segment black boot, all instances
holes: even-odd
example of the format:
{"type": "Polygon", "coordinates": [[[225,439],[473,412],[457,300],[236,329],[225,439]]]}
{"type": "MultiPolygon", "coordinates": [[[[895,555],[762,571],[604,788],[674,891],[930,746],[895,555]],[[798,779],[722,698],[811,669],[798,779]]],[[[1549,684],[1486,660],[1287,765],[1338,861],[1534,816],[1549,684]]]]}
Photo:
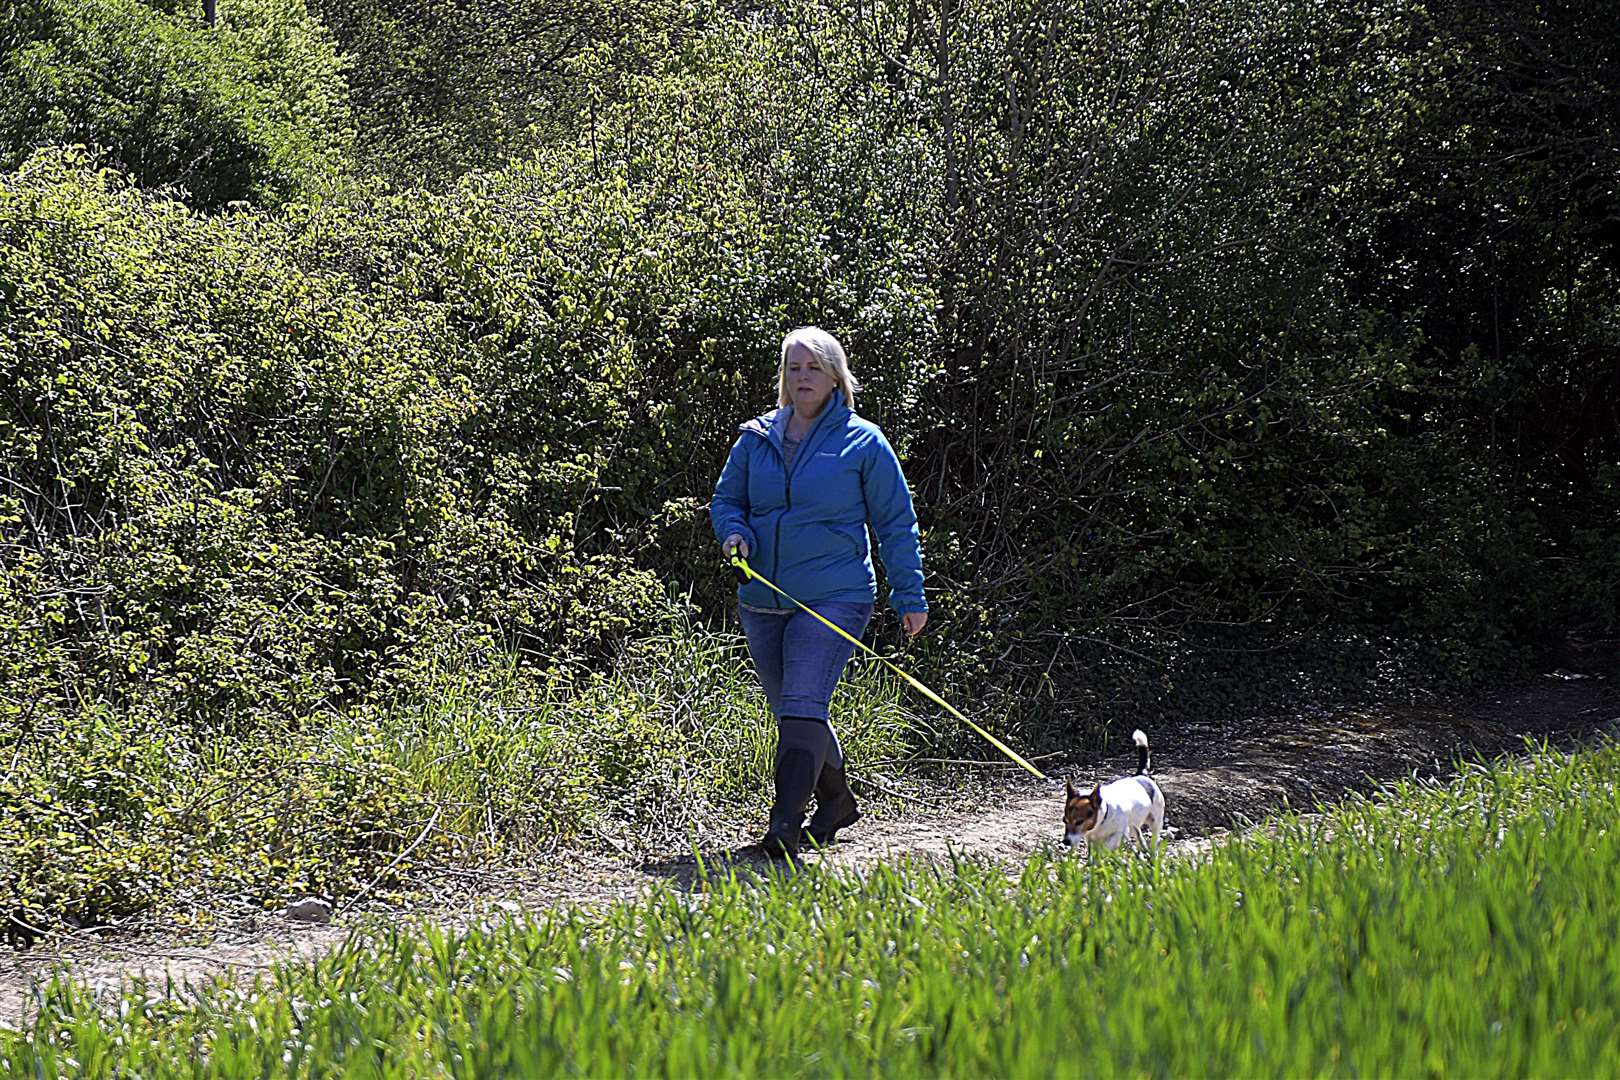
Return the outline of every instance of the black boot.
{"type": "Polygon", "coordinates": [[[794,860],[798,856],[805,809],[813,790],[816,777],[815,756],[808,750],[794,747],[784,750],[778,757],[776,773],[776,798],[772,808],[769,826],[761,845],[769,856],[794,860]]]}
{"type": "Polygon", "coordinates": [[[835,841],[837,831],[854,824],[861,816],[848,783],[842,759],[836,762],[829,759],[823,767],[815,789],[817,808],[804,832],[804,839],[817,846],[825,846],[835,841]]]}

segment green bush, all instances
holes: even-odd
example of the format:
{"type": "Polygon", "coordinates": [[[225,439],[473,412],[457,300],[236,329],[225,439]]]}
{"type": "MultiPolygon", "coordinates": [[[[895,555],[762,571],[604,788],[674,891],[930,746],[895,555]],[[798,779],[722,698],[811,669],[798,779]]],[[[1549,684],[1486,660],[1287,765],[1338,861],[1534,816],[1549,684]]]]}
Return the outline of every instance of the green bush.
{"type": "Polygon", "coordinates": [[[76,684],[85,693],[161,699],[200,722],[261,704],[279,713],[306,711],[363,692],[390,655],[409,648],[424,619],[471,617],[502,628],[506,646],[567,653],[609,649],[661,589],[620,555],[577,550],[576,522],[627,424],[625,337],[584,283],[558,297],[551,339],[527,339],[488,292],[495,285],[468,259],[478,223],[435,202],[384,201],[369,215],[339,209],[321,217],[201,219],[58,156],[45,156],[5,186],[0,205],[13,240],[0,253],[13,290],[0,343],[0,361],[15,392],[6,402],[4,463],[20,504],[12,534],[80,598],[67,617],[79,654],[76,684]],[[353,259],[370,253],[388,275],[362,292],[353,259]]]}
{"type": "MultiPolygon", "coordinates": [[[[13,810],[0,826],[4,873],[0,875],[0,906],[23,926],[44,931],[63,925],[90,925],[160,906],[169,913],[204,921],[317,891],[338,898],[382,877],[430,818],[430,797],[397,766],[387,748],[361,740],[335,746],[319,729],[266,728],[231,739],[95,704],[42,720],[27,737],[0,740],[13,764],[0,778],[0,795],[13,810]]],[[[447,839],[435,833],[413,854],[424,860],[447,848],[447,839]]],[[[381,882],[391,889],[398,876],[381,882]]]]}
{"type": "Polygon", "coordinates": [[[616,98],[615,83],[620,76],[645,69],[703,17],[702,6],[659,0],[492,0],[474,5],[454,0],[307,0],[312,13],[327,27],[348,59],[356,133],[354,153],[357,168],[403,187],[446,188],[467,173],[497,169],[539,147],[571,141],[588,122],[592,107],[616,98]]]}
{"type": "Polygon", "coordinates": [[[329,35],[307,14],[302,0],[226,0],[214,29],[134,0],[19,0],[0,19],[0,169],[15,169],[38,146],[83,143],[106,150],[107,158],[144,186],[179,188],[193,205],[209,209],[237,199],[271,205],[326,189],[341,171],[348,138],[346,92],[342,70],[329,35]]]}

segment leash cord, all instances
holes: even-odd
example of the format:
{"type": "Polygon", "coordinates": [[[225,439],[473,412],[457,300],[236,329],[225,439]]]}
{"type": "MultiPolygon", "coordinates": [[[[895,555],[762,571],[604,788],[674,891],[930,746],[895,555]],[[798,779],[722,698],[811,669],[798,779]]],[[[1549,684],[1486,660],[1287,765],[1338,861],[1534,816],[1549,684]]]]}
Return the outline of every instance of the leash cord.
{"type": "Polygon", "coordinates": [[[972,729],[1013,762],[1040,779],[1047,779],[1044,773],[985,729],[952,706],[936,692],[846,631],[789,594],[752,568],[744,557],[733,552],[729,561],[747,577],[759,581],[886,666],[914,688],[972,729]]]}

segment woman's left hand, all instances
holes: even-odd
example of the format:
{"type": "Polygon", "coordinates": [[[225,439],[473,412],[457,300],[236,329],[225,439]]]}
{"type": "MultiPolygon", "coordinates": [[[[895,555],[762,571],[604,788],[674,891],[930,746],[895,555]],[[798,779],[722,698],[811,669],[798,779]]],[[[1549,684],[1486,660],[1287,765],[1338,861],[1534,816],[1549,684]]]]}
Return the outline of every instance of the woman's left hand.
{"type": "Polygon", "coordinates": [[[911,612],[902,615],[902,623],[908,639],[914,637],[923,630],[928,618],[927,612],[911,612]]]}

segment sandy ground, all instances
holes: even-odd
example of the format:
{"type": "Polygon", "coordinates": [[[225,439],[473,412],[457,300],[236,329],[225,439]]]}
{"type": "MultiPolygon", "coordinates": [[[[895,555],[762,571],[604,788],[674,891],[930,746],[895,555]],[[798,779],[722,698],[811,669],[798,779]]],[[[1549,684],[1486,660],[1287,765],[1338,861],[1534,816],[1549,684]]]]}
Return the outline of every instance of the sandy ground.
{"type": "MultiPolygon", "coordinates": [[[[1243,731],[1195,725],[1150,733],[1155,775],[1166,793],[1173,848],[1201,847],[1286,805],[1302,810],[1406,776],[1445,776],[1456,759],[1522,751],[1526,737],[1568,747],[1620,734],[1620,643],[1600,642],[1560,658],[1565,662],[1532,680],[1450,706],[1299,711],[1255,721],[1243,731]]],[[[340,945],[348,936],[391,924],[469,925],[493,914],[632,899],[659,883],[686,890],[699,878],[698,858],[711,870],[728,866],[749,874],[767,865],[760,852],[735,831],[698,848],[647,860],[613,853],[582,853],[551,867],[517,873],[446,867],[435,881],[434,900],[409,911],[339,912],[334,924],[313,927],[270,915],[198,938],[156,933],[59,939],[22,951],[0,950],[0,1025],[16,1027],[32,1013],[36,984],[59,967],[109,997],[139,978],[151,989],[201,984],[218,976],[247,981],[289,958],[316,956],[340,945]]],[[[854,869],[901,857],[947,859],[956,855],[1020,864],[1037,851],[1059,849],[1064,774],[1083,782],[1132,771],[1135,757],[1128,746],[1105,760],[1074,761],[1047,768],[1054,778],[1041,782],[1020,774],[958,787],[921,784],[914,801],[882,817],[868,816],[828,850],[806,856],[805,862],[854,869]]]]}

